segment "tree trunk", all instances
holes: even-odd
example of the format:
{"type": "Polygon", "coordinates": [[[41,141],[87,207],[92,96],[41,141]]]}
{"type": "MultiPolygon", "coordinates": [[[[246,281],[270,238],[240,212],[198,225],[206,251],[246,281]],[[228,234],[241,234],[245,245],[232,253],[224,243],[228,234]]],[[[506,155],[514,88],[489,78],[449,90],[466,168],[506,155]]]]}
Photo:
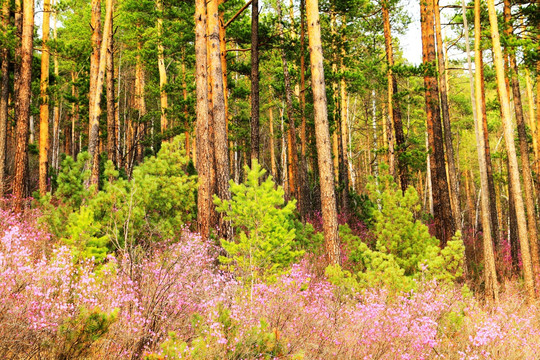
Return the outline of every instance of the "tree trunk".
{"type": "Polygon", "coordinates": [[[273,107],[269,107],[268,112],[269,110],[269,119],[270,141],[270,151],[271,169],[271,173],[274,178],[274,181],[277,181],[277,169],[275,155],[274,133],[274,126],[273,121],[274,123],[273,114],[273,107]]]}
{"type": "Polygon", "coordinates": [[[434,7],[433,0],[429,0],[421,3],[421,16],[423,59],[424,65],[428,67],[424,73],[424,77],[427,117],[427,126],[430,155],[430,166],[432,173],[433,206],[434,214],[434,224],[436,236],[440,241],[443,248],[454,234],[454,220],[452,214],[446,171],[444,151],[444,142],[440,116],[438,92],[438,86],[436,77],[435,64],[436,57],[435,53],[434,20],[434,7]]]}
{"type": "Polygon", "coordinates": [[[449,110],[446,79],[446,71],[443,47],[443,41],[441,33],[441,27],[439,5],[439,0],[433,0],[435,17],[438,64],[440,93],[440,101],[442,110],[442,114],[444,133],[444,141],[446,153],[446,157],[448,166],[448,178],[450,189],[450,197],[455,225],[456,230],[461,231],[461,209],[459,195],[459,186],[457,174],[457,170],[452,139],[452,133],[449,110]]]}
{"type": "MultiPolygon", "coordinates": [[[[115,98],[114,83],[115,79],[114,70],[114,42],[113,23],[113,19],[111,19],[110,24],[108,44],[107,55],[107,81],[106,85],[107,107],[107,149],[108,159],[116,165],[117,163],[117,153],[118,143],[116,135],[116,113],[115,98]]],[[[113,12],[114,14],[114,7],[113,12]]]]}
{"type": "Polygon", "coordinates": [[[17,95],[18,101],[16,132],[15,169],[15,176],[13,186],[13,195],[15,202],[15,211],[18,212],[22,211],[24,205],[23,200],[28,194],[27,178],[28,170],[28,131],[30,114],[31,86],[33,43],[34,17],[34,0],[24,0],[22,3],[22,33],[19,53],[21,58],[18,82],[19,82],[17,95]]]}
{"type": "Polygon", "coordinates": [[[50,0],[44,0],[43,7],[42,41],[41,73],[40,86],[40,95],[41,99],[40,110],[40,126],[39,149],[39,187],[40,195],[44,196],[47,190],[48,153],[49,149],[49,98],[48,94],[49,74],[49,61],[50,51],[48,41],[49,43],[50,22],[51,4],[50,0]]]}
{"type": "Polygon", "coordinates": [[[250,158],[259,160],[259,71],[258,30],[259,17],[258,0],[253,0],[251,5],[252,9],[251,24],[251,104],[251,153],[250,158]]]}
{"type": "MultiPolygon", "coordinates": [[[[97,82],[98,78],[101,41],[101,0],[92,0],[92,14],[91,18],[92,38],[91,40],[93,49],[90,61],[89,109],[89,132],[88,149],[90,156],[90,167],[92,173],[90,183],[97,184],[99,175],[99,156],[98,152],[99,140],[99,126],[100,108],[95,106],[96,100],[96,94],[98,91],[97,82]]],[[[100,100],[98,99],[98,105],[100,100]]]]}
{"type": "MultiPolygon", "coordinates": [[[[518,77],[518,68],[515,56],[515,50],[507,47],[507,52],[509,56],[510,74],[511,87],[513,95],[514,106],[521,156],[521,160],[524,190],[525,194],[525,204],[528,223],[528,229],[533,270],[536,274],[540,274],[540,255],[538,245],[537,226],[536,221],[534,201],[534,190],[529,155],[529,150],[526,127],[523,112],[520,87],[518,77]]],[[[504,0],[505,33],[508,39],[513,38],[513,29],[511,15],[510,0],[504,0]]]]}
{"type": "Polygon", "coordinates": [[[79,107],[78,88],[76,84],[77,79],[76,74],[73,70],[71,73],[72,85],[72,96],[75,101],[72,108],[72,125],[71,123],[72,128],[71,132],[72,136],[72,145],[71,156],[75,159],[80,150],[78,144],[79,146],[80,131],[79,126],[80,128],[79,116],[80,118],[79,111],[79,107]]]}
{"type": "Polygon", "coordinates": [[[516,211],[519,238],[520,242],[524,276],[526,289],[529,301],[535,300],[535,289],[528,235],[526,219],[519,176],[519,170],[514,141],[514,131],[512,122],[507,90],[505,83],[504,67],[497,20],[497,16],[494,3],[494,0],[487,0],[491,31],[491,36],[493,44],[493,53],[497,82],[497,86],[499,91],[505,142],[509,164],[509,175],[512,181],[511,191],[514,199],[516,211]]]}
{"type": "Polygon", "coordinates": [[[340,264],[341,260],[340,254],[336,202],[334,180],[332,174],[332,160],[327,108],[327,102],[325,86],[323,62],[323,54],[321,40],[320,25],[317,0],[306,0],[306,10],[311,66],[315,130],[317,147],[319,173],[323,223],[323,227],[325,239],[325,246],[327,258],[330,264],[340,264]]]}
{"type": "MultiPolygon", "coordinates": [[[[9,74],[8,70],[9,60],[9,48],[5,44],[1,50],[1,73],[2,79],[1,79],[0,102],[0,198],[4,197],[7,186],[5,177],[6,173],[6,161],[8,112],[9,88],[9,74]]],[[[8,28],[10,19],[9,16],[10,1],[4,1],[2,5],[2,19],[1,24],[4,30],[8,28]]]]}
{"type": "MultiPolygon", "coordinates": [[[[230,174],[229,167],[226,115],[225,112],[225,104],[222,67],[220,51],[220,30],[219,23],[218,4],[217,0],[210,0],[207,5],[208,19],[210,54],[210,59],[209,70],[212,75],[212,107],[214,139],[214,151],[216,163],[216,179],[218,196],[224,200],[230,200],[229,181],[230,174]]],[[[224,215],[220,214],[220,228],[221,236],[232,240],[232,229],[229,223],[224,220],[224,215]]]]}
{"type": "MultiPolygon", "coordinates": [[[[500,238],[499,213],[497,209],[497,196],[493,176],[493,166],[491,156],[491,152],[489,144],[489,136],[487,122],[487,117],[485,95],[485,88],[483,64],[483,56],[480,48],[477,54],[475,50],[475,58],[477,57],[479,61],[477,69],[478,74],[476,74],[480,79],[480,86],[481,104],[476,106],[481,106],[485,152],[486,166],[488,177],[488,185],[490,200],[492,237],[496,246],[500,244],[500,238]]],[[[480,45],[480,40],[477,41],[480,45]]]]}
{"type": "MultiPolygon", "coordinates": [[[[473,110],[476,114],[474,117],[477,153],[479,164],[481,183],[481,200],[482,216],[483,238],[484,272],[485,280],[485,289],[486,297],[498,303],[498,297],[499,289],[496,272],[493,248],[491,222],[492,220],[490,203],[487,165],[486,162],[484,130],[483,125],[479,120],[483,117],[482,100],[482,80],[479,75],[482,64],[479,56],[480,50],[480,0],[475,0],[475,64],[477,76],[475,78],[475,88],[472,83],[472,69],[468,38],[468,30],[466,17],[464,16],[465,31],[466,35],[467,57],[471,82],[471,92],[474,92],[473,110]]],[[[463,10],[465,10],[465,2],[462,0],[463,10]]]]}
{"type": "MultiPolygon", "coordinates": [[[[294,117],[294,112],[292,96],[292,90],[289,69],[285,51],[285,45],[283,37],[281,39],[281,56],[284,75],[285,93],[287,116],[289,123],[287,147],[288,153],[288,180],[289,196],[295,197],[298,201],[297,205],[300,213],[303,214],[304,212],[302,193],[298,170],[298,154],[296,140],[296,131],[294,117]]],[[[277,13],[280,20],[282,19],[281,2],[280,0],[276,2],[277,13]]],[[[283,27],[279,21],[278,26],[278,30],[281,35],[283,32],[283,27]]]]}
{"type": "Polygon", "coordinates": [[[208,239],[210,231],[210,219],[212,194],[211,183],[211,174],[212,160],[210,138],[208,106],[207,52],[206,39],[206,9],[205,0],[196,0],[195,5],[195,29],[196,73],[196,89],[197,101],[196,105],[197,127],[197,142],[199,150],[197,153],[197,166],[199,182],[198,195],[198,211],[197,215],[198,229],[203,239],[208,239]]]}
{"type": "Polygon", "coordinates": [[[166,90],[167,80],[167,76],[164,59],[164,49],[162,40],[163,34],[163,9],[162,0],[156,0],[156,9],[158,13],[157,20],[157,25],[158,41],[157,45],[158,53],[158,64],[159,74],[160,94],[161,118],[161,132],[162,134],[166,132],[168,128],[167,112],[168,106],[168,99],[166,90]]]}

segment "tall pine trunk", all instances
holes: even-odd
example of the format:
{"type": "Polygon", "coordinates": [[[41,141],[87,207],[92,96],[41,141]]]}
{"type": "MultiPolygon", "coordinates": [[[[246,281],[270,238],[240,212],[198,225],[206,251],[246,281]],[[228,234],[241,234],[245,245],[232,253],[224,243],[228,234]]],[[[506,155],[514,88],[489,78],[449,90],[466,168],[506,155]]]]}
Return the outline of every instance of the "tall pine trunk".
{"type": "MultiPolygon", "coordinates": [[[[215,169],[217,192],[219,197],[224,200],[230,200],[229,181],[230,174],[229,167],[228,145],[227,136],[227,127],[223,78],[220,45],[220,32],[218,8],[218,0],[210,0],[207,5],[208,23],[209,36],[210,58],[209,70],[212,78],[212,107],[214,142],[214,150],[216,166],[215,169]]],[[[232,229],[229,223],[225,221],[222,213],[219,220],[220,236],[232,239],[232,229]]]]}
{"type": "MultiPolygon", "coordinates": [[[[9,62],[9,51],[7,44],[2,47],[0,55],[1,57],[1,67],[0,71],[2,76],[1,80],[0,101],[0,198],[4,198],[6,187],[6,161],[8,112],[9,88],[9,74],[8,70],[9,62]]],[[[10,1],[4,1],[2,5],[1,22],[2,29],[5,31],[9,25],[10,19],[9,15],[10,5],[10,1]]]]}
{"type": "MultiPolygon", "coordinates": [[[[117,165],[117,155],[118,141],[116,131],[116,114],[115,97],[114,84],[115,80],[114,59],[114,42],[113,23],[113,19],[111,19],[110,24],[106,63],[107,71],[106,93],[107,101],[107,151],[108,159],[117,165]]],[[[114,7],[113,12],[114,14],[114,7]]]]}
{"type": "Polygon", "coordinates": [[[259,17],[258,0],[253,0],[251,5],[252,9],[251,24],[251,90],[251,151],[250,158],[259,160],[259,81],[259,55],[258,46],[259,38],[258,34],[259,22],[259,17]]]}
{"type": "Polygon", "coordinates": [[[97,79],[98,81],[99,64],[101,41],[101,0],[92,0],[92,13],[91,18],[92,36],[91,40],[92,44],[92,53],[90,61],[90,71],[89,106],[88,110],[89,114],[89,127],[88,150],[90,157],[90,166],[92,175],[90,181],[93,184],[97,184],[99,175],[99,153],[98,149],[99,143],[99,126],[100,108],[95,106],[97,100],[99,105],[100,98],[96,100],[98,90],[97,79]]]}
{"type": "Polygon", "coordinates": [[[198,211],[197,215],[198,229],[203,239],[208,239],[210,231],[212,190],[211,187],[211,175],[212,159],[210,137],[208,105],[207,53],[206,36],[206,7],[205,0],[196,0],[195,5],[195,49],[196,71],[196,91],[197,101],[196,105],[197,133],[197,142],[199,150],[197,153],[197,166],[199,182],[198,195],[198,211]]]}
{"type": "Polygon", "coordinates": [[[406,190],[409,182],[408,177],[408,172],[404,154],[405,150],[405,139],[403,129],[401,109],[398,100],[394,101],[394,96],[397,92],[398,88],[396,79],[392,71],[393,61],[393,50],[388,1],[384,1],[382,9],[385,41],[385,45],[388,67],[387,77],[388,83],[388,115],[393,126],[395,138],[395,160],[397,164],[400,182],[402,191],[406,190]]]}
{"type": "MultiPolygon", "coordinates": [[[[513,98],[521,157],[524,193],[525,193],[525,204],[528,223],[528,228],[532,263],[534,270],[537,274],[540,272],[540,257],[538,245],[536,216],[534,202],[534,189],[530,164],[528,139],[523,112],[520,87],[518,76],[518,68],[515,55],[515,50],[507,47],[510,69],[510,79],[513,98]]],[[[513,29],[511,15],[510,0],[504,0],[505,33],[508,39],[513,38],[513,29]]]]}
{"type": "Polygon", "coordinates": [[[47,188],[48,154],[49,148],[49,98],[48,94],[49,74],[49,63],[50,51],[48,41],[49,43],[50,22],[51,4],[50,0],[44,0],[43,7],[42,40],[41,74],[40,85],[40,119],[39,152],[39,187],[40,195],[45,195],[47,188]]]}
{"type": "Polygon", "coordinates": [[[427,67],[424,74],[425,95],[427,115],[427,127],[430,156],[431,182],[433,194],[433,200],[434,222],[436,236],[444,247],[454,234],[454,221],[451,210],[449,189],[447,180],[444,149],[444,142],[440,115],[438,86],[436,76],[436,61],[434,27],[434,0],[421,1],[421,18],[423,57],[423,63],[427,67]]]}
{"type": "MultiPolygon", "coordinates": [[[[482,66],[480,56],[480,0],[475,0],[475,65],[476,69],[475,86],[473,86],[472,77],[472,67],[469,48],[468,35],[468,27],[465,28],[466,34],[467,57],[471,82],[471,92],[474,92],[473,101],[473,111],[475,111],[474,121],[477,146],[477,153],[479,164],[481,183],[481,198],[483,237],[484,270],[485,284],[485,292],[488,298],[498,303],[498,285],[493,248],[491,225],[492,219],[491,214],[492,210],[490,204],[490,193],[486,160],[484,128],[482,123],[480,122],[483,117],[482,98],[482,81],[479,70],[482,66]]],[[[463,9],[466,3],[462,0],[463,9]]],[[[466,24],[466,18],[464,15],[464,23],[466,24]]]]}
{"type": "Polygon", "coordinates": [[[433,0],[434,4],[434,9],[436,29],[437,54],[438,60],[440,99],[444,132],[444,141],[446,153],[446,157],[448,166],[448,178],[450,189],[450,197],[455,224],[455,228],[461,231],[461,209],[459,195],[459,186],[457,174],[457,168],[455,159],[451,128],[447,90],[446,77],[446,71],[444,55],[443,42],[441,31],[441,27],[439,5],[439,0],[433,0]]]}
{"type": "Polygon", "coordinates": [[[514,135],[514,130],[512,122],[510,106],[505,80],[505,74],[503,58],[494,0],[487,0],[493,50],[494,64],[496,73],[497,87],[499,92],[502,116],[503,130],[509,165],[509,177],[511,177],[511,186],[509,190],[512,194],[516,212],[518,230],[522,259],[525,285],[529,301],[535,300],[535,290],[533,273],[525,212],[522,195],[518,163],[515,150],[514,135]]]}
{"type": "Polygon", "coordinates": [[[322,48],[318,4],[318,0],[306,0],[306,10],[311,66],[311,73],[313,97],[315,131],[317,148],[320,182],[321,202],[326,255],[330,264],[340,264],[340,255],[336,200],[334,184],[330,134],[329,132],[328,117],[323,62],[323,53],[322,48]]]}
{"type": "Polygon", "coordinates": [[[167,116],[168,102],[168,98],[166,89],[167,83],[167,75],[166,71],[164,58],[163,35],[163,7],[162,0],[156,0],[156,9],[158,13],[157,20],[157,25],[158,41],[157,45],[158,53],[159,87],[160,85],[160,99],[161,121],[161,134],[165,133],[169,126],[167,116]]]}
{"type": "Polygon", "coordinates": [[[23,200],[28,194],[27,173],[28,175],[28,133],[30,113],[31,87],[33,44],[34,16],[34,0],[24,0],[22,3],[22,30],[20,48],[19,52],[20,56],[20,67],[18,79],[17,97],[18,105],[17,111],[16,134],[15,165],[15,176],[13,186],[13,195],[15,202],[15,210],[18,212],[23,210],[23,200]]]}

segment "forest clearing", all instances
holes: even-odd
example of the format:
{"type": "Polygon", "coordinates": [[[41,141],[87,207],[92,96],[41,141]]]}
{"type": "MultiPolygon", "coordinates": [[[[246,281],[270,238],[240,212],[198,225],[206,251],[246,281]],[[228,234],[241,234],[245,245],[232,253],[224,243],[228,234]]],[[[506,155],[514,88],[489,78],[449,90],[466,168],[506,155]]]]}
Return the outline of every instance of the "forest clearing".
{"type": "Polygon", "coordinates": [[[538,226],[540,202],[540,1],[502,1],[288,0],[0,0],[0,359],[8,359],[532,359],[540,359],[540,257],[538,226]],[[418,21],[421,37],[410,36],[418,21]],[[422,54],[421,62],[410,61],[416,51],[422,54]]]}

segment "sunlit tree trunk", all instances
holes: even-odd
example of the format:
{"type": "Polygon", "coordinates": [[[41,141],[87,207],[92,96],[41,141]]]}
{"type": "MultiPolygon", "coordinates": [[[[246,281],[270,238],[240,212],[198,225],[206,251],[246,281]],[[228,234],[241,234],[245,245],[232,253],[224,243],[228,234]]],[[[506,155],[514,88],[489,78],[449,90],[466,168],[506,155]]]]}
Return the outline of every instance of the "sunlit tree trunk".
{"type": "MultiPolygon", "coordinates": [[[[187,78],[186,68],[185,49],[182,49],[182,94],[184,101],[184,124],[185,130],[184,128],[185,142],[186,153],[189,157],[190,151],[190,147],[189,124],[189,110],[187,100],[187,83],[186,76],[187,78]]],[[[196,161],[193,162],[196,164],[196,161]]]]}
{"type": "Polygon", "coordinates": [[[203,239],[208,239],[210,231],[210,226],[211,198],[212,194],[211,183],[211,176],[212,158],[211,151],[208,106],[207,52],[206,37],[206,5],[204,0],[195,0],[195,26],[196,88],[197,103],[196,104],[197,128],[197,142],[199,150],[197,153],[197,166],[199,183],[198,194],[198,211],[197,215],[198,229],[203,239]]]}
{"type": "Polygon", "coordinates": [[[136,133],[135,140],[136,143],[135,148],[135,158],[138,162],[142,162],[144,155],[144,140],[146,127],[144,117],[147,112],[145,94],[145,72],[140,54],[142,49],[142,43],[138,42],[138,49],[139,51],[136,58],[135,81],[135,94],[136,108],[138,111],[138,120],[135,132],[136,133]]]}
{"type": "Polygon", "coordinates": [[[18,102],[16,129],[15,170],[15,176],[13,186],[13,196],[15,200],[15,210],[20,212],[23,208],[23,200],[28,194],[27,184],[28,164],[28,131],[30,114],[31,86],[33,43],[34,17],[34,0],[23,0],[22,5],[22,33],[19,53],[20,55],[20,67],[18,79],[18,90],[17,94],[18,102]]]}
{"type": "Polygon", "coordinates": [[[101,40],[101,0],[92,0],[92,14],[91,18],[92,36],[91,40],[92,46],[92,53],[90,61],[90,71],[89,106],[88,110],[89,114],[89,130],[88,151],[90,155],[90,166],[92,174],[90,182],[97,185],[99,176],[99,156],[98,152],[99,140],[99,126],[100,108],[95,106],[96,102],[99,106],[100,100],[96,95],[98,91],[98,84],[97,86],[99,68],[101,40]]]}
{"type": "MultiPolygon", "coordinates": [[[[482,66],[480,58],[480,0],[475,0],[475,60],[476,74],[474,87],[472,81],[472,66],[471,62],[468,38],[468,29],[465,25],[467,53],[467,57],[471,82],[471,92],[474,92],[473,101],[473,111],[475,111],[474,121],[475,129],[477,153],[479,165],[481,184],[481,202],[482,216],[483,238],[484,271],[485,283],[485,292],[488,298],[498,303],[498,294],[499,290],[496,272],[491,227],[491,210],[490,203],[487,166],[486,162],[484,128],[481,120],[483,116],[482,101],[482,81],[479,70],[482,66]]],[[[462,0],[463,10],[465,10],[465,1],[462,0]]],[[[467,23],[466,17],[464,17],[464,23],[467,23]]]]}
{"type": "Polygon", "coordinates": [[[163,134],[168,128],[167,112],[168,106],[168,100],[166,88],[167,82],[167,75],[165,66],[164,55],[164,50],[162,36],[163,38],[163,9],[162,0],[156,0],[156,9],[158,13],[157,20],[157,26],[158,40],[157,44],[158,54],[158,62],[159,78],[160,90],[161,124],[161,133],[163,134]]]}
{"type": "MultiPolygon", "coordinates": [[[[518,68],[515,55],[515,50],[507,46],[510,69],[510,79],[514,105],[520,150],[521,154],[521,160],[524,192],[525,194],[525,204],[528,223],[528,230],[530,245],[532,265],[536,274],[540,273],[540,255],[539,253],[535,207],[534,200],[534,189],[530,164],[528,139],[523,112],[520,86],[518,78],[518,68]]],[[[513,29],[511,15],[510,0],[504,0],[505,33],[508,39],[513,38],[513,29]]]]}
{"type": "Polygon", "coordinates": [[[444,151],[444,142],[440,116],[439,100],[438,95],[438,86],[436,76],[436,61],[434,27],[434,0],[421,1],[421,23],[422,33],[423,63],[427,67],[424,74],[424,79],[427,116],[427,126],[430,155],[431,182],[433,194],[433,200],[434,222],[436,237],[441,241],[441,245],[444,247],[454,234],[454,221],[451,210],[449,189],[447,180],[444,151]]]}
{"type": "Polygon", "coordinates": [[[535,300],[535,290],[529,242],[526,219],[521,189],[519,170],[514,141],[514,130],[512,122],[507,90],[505,82],[504,66],[496,13],[494,0],[487,0],[493,50],[494,63],[501,107],[504,136],[509,165],[509,177],[511,177],[511,190],[515,204],[517,220],[517,224],[522,257],[523,269],[526,290],[530,301],[535,300]]]}
{"type": "Polygon", "coordinates": [[[277,178],[277,169],[275,156],[274,131],[273,107],[269,107],[268,109],[269,113],[269,117],[270,143],[270,153],[271,169],[271,173],[275,180],[276,182],[277,178]]]}
{"type": "Polygon", "coordinates": [[[72,139],[71,144],[72,142],[71,156],[75,159],[79,151],[79,136],[80,138],[79,129],[80,124],[79,119],[79,108],[78,89],[76,85],[77,78],[76,73],[72,70],[71,75],[72,84],[71,89],[72,93],[71,94],[75,101],[75,102],[72,106],[72,118],[71,131],[72,139]]]}
{"type": "Polygon", "coordinates": [[[446,63],[444,57],[443,38],[442,40],[439,4],[439,0],[433,0],[435,17],[437,49],[439,78],[440,99],[444,132],[444,141],[446,153],[446,157],[448,166],[448,180],[450,188],[450,197],[455,224],[455,228],[461,231],[461,209],[459,197],[459,186],[457,174],[457,170],[452,139],[452,133],[447,92],[446,75],[446,63]]]}
{"type": "Polygon", "coordinates": [[[40,195],[45,195],[47,188],[48,154],[49,146],[49,98],[48,94],[49,74],[49,63],[50,51],[48,41],[49,43],[50,22],[51,4],[50,0],[44,0],[43,7],[42,40],[41,74],[40,85],[40,96],[41,100],[40,107],[40,125],[39,148],[39,187],[40,195]]]}
{"type": "Polygon", "coordinates": [[[336,202],[332,165],[331,145],[328,122],[327,103],[324,75],[323,61],[318,4],[318,0],[306,0],[306,12],[310,53],[314,114],[315,129],[317,148],[319,173],[324,236],[325,236],[325,247],[327,259],[330,264],[340,264],[340,259],[339,239],[338,230],[336,202]]]}
{"type": "MultiPolygon", "coordinates": [[[[6,160],[7,138],[8,107],[9,93],[9,75],[8,71],[9,59],[9,50],[6,44],[1,49],[1,67],[0,71],[2,77],[1,81],[0,100],[0,198],[4,197],[6,188],[6,181],[5,177],[6,173],[6,160]]],[[[10,17],[9,18],[10,2],[5,0],[2,5],[1,22],[2,30],[5,31],[9,25],[10,17]]]]}

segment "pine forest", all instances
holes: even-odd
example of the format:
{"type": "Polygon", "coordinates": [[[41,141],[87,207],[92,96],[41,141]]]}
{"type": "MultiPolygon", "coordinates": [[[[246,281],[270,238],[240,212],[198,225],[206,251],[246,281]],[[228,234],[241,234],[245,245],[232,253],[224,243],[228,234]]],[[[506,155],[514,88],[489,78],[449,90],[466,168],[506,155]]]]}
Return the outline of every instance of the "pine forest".
{"type": "Polygon", "coordinates": [[[456,359],[540,359],[540,0],[151,0],[0,0],[0,358],[8,360],[135,359],[362,359],[401,360],[456,359]]]}

